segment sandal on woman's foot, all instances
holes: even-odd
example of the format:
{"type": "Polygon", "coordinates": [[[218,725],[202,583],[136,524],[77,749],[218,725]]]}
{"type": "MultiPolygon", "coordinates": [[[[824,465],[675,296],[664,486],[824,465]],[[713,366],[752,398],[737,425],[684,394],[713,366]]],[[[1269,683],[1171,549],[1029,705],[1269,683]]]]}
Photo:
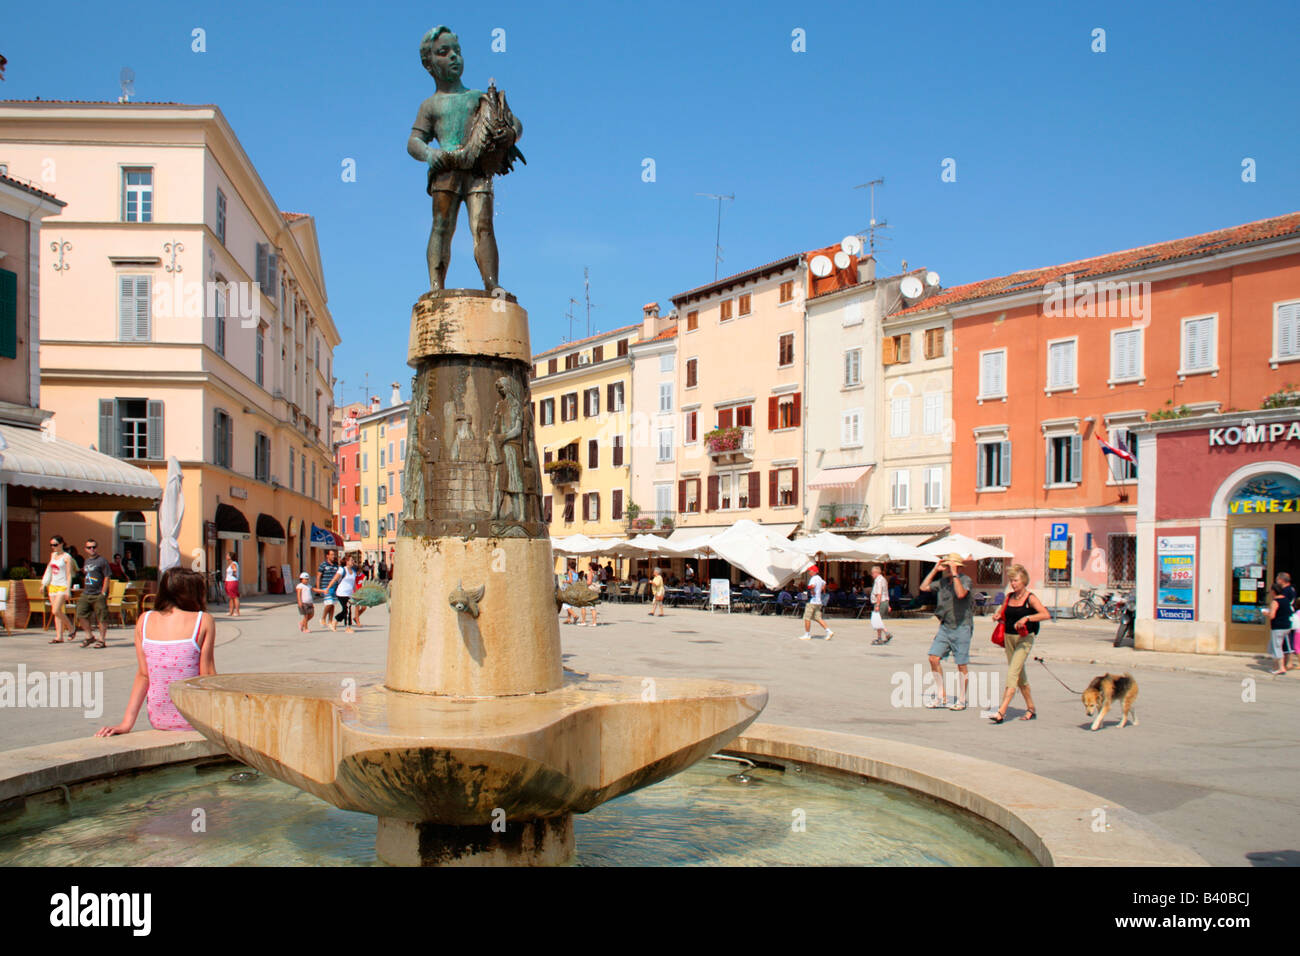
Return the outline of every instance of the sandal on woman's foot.
{"type": "Polygon", "coordinates": [[[69,641],[65,641],[61,639],[56,638],[49,641],[48,644],[57,644],[71,642],[69,641]]]}
{"type": "Polygon", "coordinates": [[[962,711],[968,707],[964,700],[960,700],[949,706],[949,710],[962,711]]]}
{"type": "Polygon", "coordinates": [[[996,712],[988,716],[992,723],[997,724],[1003,723],[1005,719],[1005,714],[996,712]]]}
{"type": "MultiPolygon", "coordinates": [[[[1275,670],[1268,672],[1272,675],[1276,676],[1285,675],[1286,671],[1284,670],[1275,670]]],[[[52,641],[49,643],[59,643],[59,641],[52,641]]]]}
{"type": "Polygon", "coordinates": [[[924,707],[931,709],[947,709],[947,704],[946,699],[932,700],[934,699],[924,702],[924,707]]]}
{"type": "Polygon", "coordinates": [[[100,640],[96,640],[92,646],[97,649],[108,647],[105,641],[100,640]]]}
{"type": "Polygon", "coordinates": [[[1023,721],[1033,720],[1036,719],[1036,710],[1030,709],[1023,715],[1019,719],[1023,721]]]}

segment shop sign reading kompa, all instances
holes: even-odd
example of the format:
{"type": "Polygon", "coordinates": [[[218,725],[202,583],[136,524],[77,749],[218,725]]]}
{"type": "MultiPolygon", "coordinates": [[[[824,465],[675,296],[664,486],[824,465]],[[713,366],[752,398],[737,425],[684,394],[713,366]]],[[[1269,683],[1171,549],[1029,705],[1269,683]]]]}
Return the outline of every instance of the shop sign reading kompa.
{"type": "MultiPolygon", "coordinates": [[[[1300,421],[1257,424],[1246,418],[1241,426],[1210,428],[1208,434],[1208,444],[1212,447],[1234,447],[1245,444],[1262,444],[1283,441],[1300,441],[1300,421]]],[[[1253,499],[1237,497],[1229,502],[1229,514],[1300,513],[1300,497],[1253,499]]]]}

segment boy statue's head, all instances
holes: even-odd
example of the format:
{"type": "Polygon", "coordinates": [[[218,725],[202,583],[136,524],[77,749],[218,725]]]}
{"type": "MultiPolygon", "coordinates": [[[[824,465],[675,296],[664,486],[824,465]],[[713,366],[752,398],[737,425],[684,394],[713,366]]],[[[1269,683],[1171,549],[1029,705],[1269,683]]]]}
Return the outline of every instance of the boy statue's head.
{"type": "Polygon", "coordinates": [[[422,39],[420,47],[420,55],[422,66],[437,80],[454,81],[459,79],[463,71],[463,61],[457,35],[444,25],[439,25],[428,31],[422,39]]]}

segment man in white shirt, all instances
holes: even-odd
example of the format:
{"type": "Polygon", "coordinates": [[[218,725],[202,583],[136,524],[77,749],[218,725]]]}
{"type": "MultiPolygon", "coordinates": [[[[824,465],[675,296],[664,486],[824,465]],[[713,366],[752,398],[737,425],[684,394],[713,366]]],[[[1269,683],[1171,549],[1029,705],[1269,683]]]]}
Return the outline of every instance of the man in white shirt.
{"type": "Polygon", "coordinates": [[[888,584],[880,566],[874,564],[870,570],[873,580],[871,595],[873,606],[871,617],[871,626],[876,630],[876,638],[872,643],[876,645],[886,644],[892,639],[892,635],[886,630],[883,620],[883,613],[888,611],[889,607],[888,584]]]}
{"type": "Polygon", "coordinates": [[[805,608],[803,617],[804,633],[800,636],[801,640],[811,640],[810,627],[814,620],[825,630],[825,640],[832,640],[834,632],[828,628],[823,619],[824,593],[826,583],[819,573],[818,565],[813,565],[809,570],[810,577],[806,586],[812,593],[805,608]]]}

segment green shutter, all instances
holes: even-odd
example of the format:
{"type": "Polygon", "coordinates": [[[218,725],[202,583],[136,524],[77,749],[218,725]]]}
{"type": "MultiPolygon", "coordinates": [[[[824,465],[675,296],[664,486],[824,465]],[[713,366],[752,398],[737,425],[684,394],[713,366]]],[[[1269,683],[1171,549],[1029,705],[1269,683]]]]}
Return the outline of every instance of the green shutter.
{"type": "Polygon", "coordinates": [[[99,451],[105,455],[117,457],[116,437],[117,433],[116,427],[115,400],[111,399],[100,399],[98,404],[99,408],[99,451]]]}
{"type": "Polygon", "coordinates": [[[159,400],[148,400],[147,405],[147,457],[152,460],[162,460],[164,456],[163,431],[163,402],[159,400]]]}
{"type": "Polygon", "coordinates": [[[17,273],[0,269],[0,358],[17,359],[18,321],[17,296],[17,273]]]}

